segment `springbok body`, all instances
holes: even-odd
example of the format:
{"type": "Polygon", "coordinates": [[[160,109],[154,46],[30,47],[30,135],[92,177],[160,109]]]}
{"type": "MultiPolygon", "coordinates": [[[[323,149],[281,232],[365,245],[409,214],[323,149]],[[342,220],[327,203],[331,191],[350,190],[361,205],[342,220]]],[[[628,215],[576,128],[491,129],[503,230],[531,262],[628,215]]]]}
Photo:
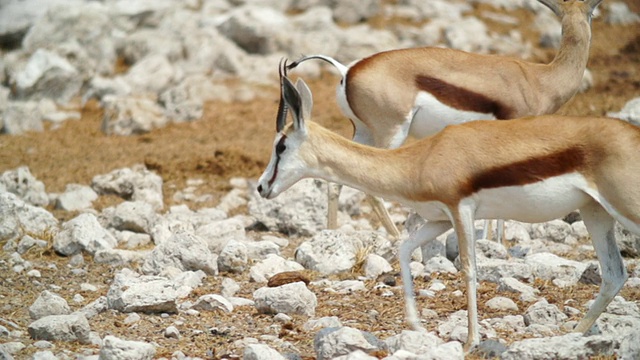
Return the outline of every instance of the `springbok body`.
{"type": "MultiPolygon", "coordinates": [[[[562,41],[555,58],[548,64],[537,64],[503,56],[474,54],[451,49],[430,47],[402,49],[378,53],[345,66],[331,57],[320,55],[307,56],[289,65],[289,70],[310,59],[320,59],[335,65],[342,77],[337,92],[338,103],[344,115],[350,118],[354,126],[353,140],[359,143],[382,148],[396,148],[403,144],[409,135],[420,138],[434,134],[449,125],[482,119],[496,119],[501,120],[554,113],[578,92],[587,63],[591,37],[590,25],[592,12],[602,0],[538,0],[562,19],[562,41]]],[[[368,197],[386,229],[391,235],[398,237],[399,233],[379,198],[368,197]]],[[[337,228],[337,205],[340,189],[329,186],[328,228],[337,228]]]]}
{"type": "Polygon", "coordinates": [[[282,111],[270,163],[259,180],[258,192],[265,198],[273,198],[304,177],[320,178],[356,188],[367,193],[397,201],[412,208],[427,222],[400,245],[399,255],[404,291],[407,321],[415,329],[421,329],[415,302],[409,265],[411,252],[453,227],[459,239],[460,258],[467,289],[468,313],[468,337],[466,349],[478,344],[480,339],[477,313],[474,220],[507,218],[527,222],[541,222],[558,218],[578,208],[593,241],[602,273],[602,282],[597,299],[574,330],[585,333],[622,287],[627,276],[614,236],[614,219],[631,231],[640,235],[640,129],[621,121],[612,119],[566,117],[549,115],[504,121],[476,121],[448,127],[437,134],[396,149],[381,149],[352,142],[310,121],[312,102],[310,91],[300,79],[295,88],[285,75],[282,82],[284,103],[293,111],[294,123],[285,128],[282,111]]]}

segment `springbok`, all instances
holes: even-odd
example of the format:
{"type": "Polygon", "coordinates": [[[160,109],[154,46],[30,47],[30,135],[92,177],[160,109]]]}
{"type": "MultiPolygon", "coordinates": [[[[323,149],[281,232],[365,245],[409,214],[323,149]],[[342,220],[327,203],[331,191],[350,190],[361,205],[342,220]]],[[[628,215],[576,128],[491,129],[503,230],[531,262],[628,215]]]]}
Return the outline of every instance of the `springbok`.
{"type": "MultiPolygon", "coordinates": [[[[562,19],[562,42],[553,61],[547,64],[532,63],[504,56],[474,54],[451,49],[431,47],[401,49],[378,53],[345,66],[333,58],[322,55],[306,56],[290,64],[289,71],[308,59],[321,59],[333,65],[342,77],[336,91],[338,103],[344,115],[350,119],[354,127],[353,140],[359,143],[384,148],[396,148],[403,144],[409,135],[420,138],[434,134],[449,125],[482,119],[495,119],[502,120],[553,113],[574,96],[580,86],[588,59],[591,37],[591,15],[602,0],[538,0],[562,19]]],[[[366,196],[389,234],[399,239],[399,232],[389,215],[381,199],[366,196]]],[[[340,187],[329,186],[327,228],[337,228],[337,212],[340,187]]],[[[489,224],[485,223],[485,238],[489,224]]],[[[503,227],[499,224],[499,232],[503,227]]]]}
{"type": "Polygon", "coordinates": [[[503,121],[475,121],[447,127],[439,133],[396,149],[382,149],[359,144],[334,133],[311,121],[312,94],[302,79],[294,86],[281,69],[281,102],[273,151],[269,164],[259,179],[257,190],[262,197],[272,199],[303,178],[313,177],[353,187],[364,192],[396,201],[412,208],[427,221],[400,245],[399,255],[406,310],[406,319],[413,329],[422,329],[417,313],[409,264],[412,251],[453,227],[459,239],[460,259],[465,281],[468,306],[468,340],[464,347],[467,351],[480,342],[478,325],[474,220],[508,218],[525,222],[543,222],[560,217],[578,208],[592,239],[602,273],[602,284],[594,303],[574,331],[586,332],[622,287],[627,275],[614,235],[614,220],[640,236],[640,129],[620,120],[590,117],[581,118],[550,115],[503,121]],[[285,127],[285,119],[288,108],[293,114],[293,123],[285,127]]]}

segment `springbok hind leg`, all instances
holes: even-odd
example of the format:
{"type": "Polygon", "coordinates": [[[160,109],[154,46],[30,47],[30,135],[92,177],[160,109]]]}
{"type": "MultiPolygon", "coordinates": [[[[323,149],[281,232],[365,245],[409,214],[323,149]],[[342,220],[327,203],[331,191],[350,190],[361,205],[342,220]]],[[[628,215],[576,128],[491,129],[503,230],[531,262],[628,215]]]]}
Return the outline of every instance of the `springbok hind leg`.
{"type": "Polygon", "coordinates": [[[589,232],[600,264],[602,276],[602,280],[599,292],[594,302],[587,313],[574,330],[577,332],[587,332],[592,326],[599,316],[605,309],[622,287],[627,279],[627,275],[620,252],[615,240],[614,231],[614,218],[606,212],[602,206],[595,202],[593,202],[579,210],[589,232]]]}

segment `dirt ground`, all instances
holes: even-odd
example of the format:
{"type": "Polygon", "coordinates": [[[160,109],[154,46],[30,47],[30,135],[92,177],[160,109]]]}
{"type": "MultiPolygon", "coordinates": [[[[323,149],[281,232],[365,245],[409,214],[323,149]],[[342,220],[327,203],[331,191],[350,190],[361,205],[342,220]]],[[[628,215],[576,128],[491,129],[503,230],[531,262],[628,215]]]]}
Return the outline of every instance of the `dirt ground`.
{"type": "MultiPolygon", "coordinates": [[[[198,194],[213,194],[211,201],[188,205],[193,208],[215,206],[220,197],[230,189],[229,180],[234,177],[258,178],[268,161],[275,129],[278,94],[275,85],[264,89],[265,96],[248,103],[207,103],[204,118],[196,122],[171,125],[143,135],[126,137],[106,136],[100,131],[102,114],[96,103],[88,103],[82,111],[82,120],[64,122],[59,128],[17,136],[0,135],[0,172],[26,165],[37,179],[45,183],[47,192],[62,192],[69,183],[90,184],[93,176],[142,162],[162,176],[164,183],[165,205],[174,205],[173,194],[186,187],[187,179],[203,179],[206,183],[198,188],[198,194]]],[[[108,311],[91,320],[92,329],[102,336],[112,334],[123,338],[157,342],[159,346],[157,356],[168,356],[177,349],[191,356],[215,359],[241,356],[242,347],[233,342],[251,336],[272,345],[278,338],[293,344],[296,349],[278,348],[281,352],[299,353],[305,359],[313,358],[313,333],[301,328],[307,318],[294,316],[292,323],[276,326],[271,316],[259,314],[252,308],[240,308],[229,315],[204,313],[198,316],[174,315],[167,317],[146,314],[134,326],[124,325],[126,315],[108,311]],[[180,339],[164,339],[161,331],[177,322],[182,335],[180,339]]],[[[593,41],[588,67],[594,76],[594,86],[586,92],[576,95],[559,113],[578,115],[604,115],[610,111],[619,111],[628,100],[640,96],[640,25],[612,26],[598,18],[593,20],[593,41]]],[[[372,283],[367,283],[368,295],[337,295],[313,289],[318,297],[317,317],[338,315],[343,324],[374,332],[381,340],[404,330],[401,290],[394,289],[395,297],[378,297],[372,283]]],[[[64,288],[57,292],[68,300],[72,308],[76,309],[105,294],[116,270],[86,260],[87,276],[73,276],[67,260],[52,253],[33,251],[24,256],[36,264],[57,263],[57,270],[43,270],[40,283],[57,284],[64,288]],[[86,300],[77,304],[70,300],[84,281],[101,287],[97,293],[82,293],[86,300]]],[[[27,308],[45,287],[36,285],[23,274],[15,274],[4,265],[0,269],[0,318],[17,323],[25,332],[30,321],[27,308]]],[[[314,120],[346,136],[351,136],[351,123],[341,116],[334,99],[334,89],[339,79],[327,72],[321,78],[308,81],[315,97],[314,120]]],[[[562,308],[567,300],[572,299],[571,306],[584,310],[583,304],[597,293],[597,285],[583,285],[562,289],[541,281],[533,284],[551,302],[562,308]]],[[[433,298],[419,300],[419,306],[436,310],[443,319],[453,311],[466,308],[464,297],[451,297],[451,290],[465,290],[460,276],[441,276],[449,289],[433,298]]],[[[479,289],[480,318],[487,318],[506,315],[484,307],[484,302],[496,295],[496,285],[482,283],[479,289]]],[[[531,31],[533,15],[525,10],[511,13],[521,19],[518,26],[527,41],[537,45],[537,34],[531,31]]],[[[221,277],[210,277],[189,298],[220,291],[221,277]]],[[[555,51],[536,48],[531,62],[549,62],[555,51]]],[[[122,200],[105,196],[95,203],[98,210],[122,200]]],[[[492,31],[504,32],[514,28],[486,20],[492,31]]],[[[257,285],[247,282],[238,296],[250,297],[257,285]]],[[[627,299],[640,299],[638,290],[624,289],[622,294],[627,299]]],[[[55,343],[57,353],[61,349],[77,350],[78,344],[55,343]]],[[[518,302],[520,314],[528,307],[513,294],[500,293],[518,302]]],[[[61,220],[69,219],[77,214],[54,211],[61,220]]],[[[633,12],[640,12],[640,2],[627,0],[633,12]]],[[[374,19],[377,26],[385,26],[394,20],[374,19]]],[[[416,279],[417,288],[428,287],[428,280],[416,279]]],[[[511,334],[500,334],[501,338],[513,341],[519,339],[511,334]]],[[[241,274],[234,277],[245,284],[249,274],[241,274]]],[[[502,11],[476,5],[476,14],[481,10],[502,11]]],[[[435,320],[426,324],[430,331],[435,329],[435,320]]],[[[358,273],[342,275],[354,279],[358,273]]],[[[26,334],[20,341],[30,344],[26,334]]]]}

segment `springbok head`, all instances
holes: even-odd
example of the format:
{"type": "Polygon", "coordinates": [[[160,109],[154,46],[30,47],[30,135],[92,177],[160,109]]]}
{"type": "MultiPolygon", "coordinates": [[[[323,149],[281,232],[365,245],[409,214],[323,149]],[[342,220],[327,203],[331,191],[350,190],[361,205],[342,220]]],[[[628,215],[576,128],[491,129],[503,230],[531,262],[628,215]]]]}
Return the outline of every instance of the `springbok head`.
{"type": "Polygon", "coordinates": [[[311,175],[309,166],[311,157],[307,153],[305,145],[309,134],[304,120],[309,120],[313,103],[311,91],[302,79],[298,79],[295,85],[289,80],[286,74],[286,60],[282,60],[279,68],[280,80],[280,102],[276,122],[276,128],[277,132],[270,161],[265,170],[259,179],[257,190],[263,198],[271,199],[277,196],[303,178],[311,175]],[[286,120],[289,109],[292,113],[293,121],[291,125],[286,125],[286,120]]]}

